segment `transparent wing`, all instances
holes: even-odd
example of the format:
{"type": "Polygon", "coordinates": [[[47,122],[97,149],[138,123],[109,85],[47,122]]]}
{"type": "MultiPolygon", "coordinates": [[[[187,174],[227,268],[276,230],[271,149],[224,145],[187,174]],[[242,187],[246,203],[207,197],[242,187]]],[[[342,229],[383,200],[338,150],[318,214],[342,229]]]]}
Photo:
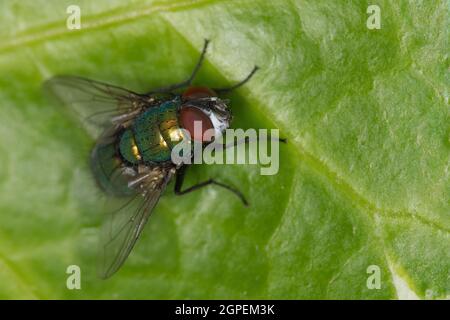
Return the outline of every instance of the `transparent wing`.
{"type": "Polygon", "coordinates": [[[167,184],[170,180],[172,176],[172,172],[170,168],[155,168],[146,174],[143,174],[139,181],[138,188],[142,193],[138,192],[130,198],[117,210],[109,214],[102,226],[101,235],[101,250],[99,276],[105,279],[111,276],[121,267],[133,248],[141,233],[149,217],[167,184]]]}
{"type": "Polygon", "coordinates": [[[98,138],[102,131],[111,124],[111,119],[122,114],[131,112],[141,107],[146,101],[147,97],[119,87],[84,78],[72,76],[56,76],[44,82],[44,90],[70,107],[77,116],[86,129],[95,139],[98,138]]]}

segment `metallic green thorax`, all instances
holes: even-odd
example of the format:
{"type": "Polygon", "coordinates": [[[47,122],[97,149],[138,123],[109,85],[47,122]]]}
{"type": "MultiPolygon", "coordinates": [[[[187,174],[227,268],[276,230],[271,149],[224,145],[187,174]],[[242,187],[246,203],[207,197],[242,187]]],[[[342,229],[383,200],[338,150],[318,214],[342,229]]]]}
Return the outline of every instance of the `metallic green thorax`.
{"type": "Polygon", "coordinates": [[[132,125],[123,132],[119,142],[119,151],[122,157],[131,164],[146,163],[160,163],[170,161],[171,157],[171,150],[178,142],[182,140],[183,135],[178,122],[178,110],[180,106],[179,98],[174,100],[167,101],[155,107],[151,107],[136,118],[132,125]]]}

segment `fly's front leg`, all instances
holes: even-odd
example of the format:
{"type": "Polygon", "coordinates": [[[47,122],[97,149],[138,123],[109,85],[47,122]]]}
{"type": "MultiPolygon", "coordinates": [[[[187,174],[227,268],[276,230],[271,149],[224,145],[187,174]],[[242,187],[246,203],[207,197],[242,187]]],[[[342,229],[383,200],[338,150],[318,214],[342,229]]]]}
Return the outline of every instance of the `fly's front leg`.
{"type": "Polygon", "coordinates": [[[192,82],[199,70],[203,63],[207,49],[209,42],[208,38],[204,40],[204,45],[199,59],[194,69],[189,78],[182,82],[168,86],[160,88],[153,90],[149,93],[169,93],[175,90],[185,87],[190,86],[192,82]]]}
{"type": "MultiPolygon", "coordinates": [[[[256,142],[260,141],[260,137],[259,136],[254,139],[250,139],[248,136],[243,139],[237,140],[236,140],[231,143],[226,144],[222,144],[223,149],[227,149],[230,148],[235,147],[242,144],[248,144],[251,142],[256,142]]],[[[278,142],[287,143],[287,139],[285,138],[277,138],[278,142]]],[[[274,138],[267,136],[266,135],[266,140],[269,141],[275,140],[274,138]]]]}
{"type": "Polygon", "coordinates": [[[229,93],[230,92],[240,87],[249,81],[259,68],[258,66],[255,66],[252,71],[248,74],[246,78],[245,78],[241,81],[229,87],[219,88],[215,88],[213,89],[216,93],[221,94],[229,93]]]}
{"type": "Polygon", "coordinates": [[[177,170],[176,177],[175,186],[174,191],[176,195],[183,195],[188,193],[210,185],[215,185],[223,188],[235,194],[242,201],[245,206],[248,206],[248,203],[243,194],[238,190],[228,185],[218,182],[213,179],[209,179],[200,183],[194,185],[182,191],[182,187],[187,167],[188,166],[183,166],[177,170]]]}

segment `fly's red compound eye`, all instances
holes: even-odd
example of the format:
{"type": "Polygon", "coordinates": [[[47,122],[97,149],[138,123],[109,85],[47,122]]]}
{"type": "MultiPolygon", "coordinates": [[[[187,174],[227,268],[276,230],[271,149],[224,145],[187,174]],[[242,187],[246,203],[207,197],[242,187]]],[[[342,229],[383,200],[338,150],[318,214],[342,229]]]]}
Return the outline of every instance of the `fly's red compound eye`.
{"type": "MultiPolygon", "coordinates": [[[[210,142],[214,135],[212,134],[204,134],[209,129],[215,129],[209,117],[203,112],[199,109],[195,107],[183,106],[180,111],[180,120],[182,128],[188,131],[192,139],[201,142],[210,142]],[[194,126],[195,122],[201,122],[201,130],[194,130],[194,126]]],[[[212,132],[212,130],[209,131],[212,132]]]]}
{"type": "Polygon", "coordinates": [[[213,90],[206,87],[202,87],[198,86],[200,87],[190,87],[183,93],[182,98],[184,101],[188,100],[192,100],[201,98],[212,97],[216,97],[217,95],[213,90]]]}

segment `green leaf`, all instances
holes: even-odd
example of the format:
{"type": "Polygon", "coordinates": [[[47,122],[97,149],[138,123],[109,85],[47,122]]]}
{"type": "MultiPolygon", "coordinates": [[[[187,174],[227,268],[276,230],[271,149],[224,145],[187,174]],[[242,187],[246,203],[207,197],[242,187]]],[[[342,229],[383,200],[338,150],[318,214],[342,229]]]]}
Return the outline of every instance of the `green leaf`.
{"type": "Polygon", "coordinates": [[[3,1],[0,5],[0,260],[0,298],[320,298],[390,299],[395,298],[444,298],[450,295],[450,194],[449,171],[450,137],[448,95],[448,26],[446,1],[280,1],[272,4],[268,1],[121,1],[3,1]],[[105,281],[95,278],[96,241],[102,210],[102,195],[93,182],[87,162],[93,142],[64,107],[49,102],[40,90],[43,81],[57,74],[79,75],[140,91],[180,81],[190,74],[206,37],[213,41],[205,65],[195,82],[212,86],[232,83],[245,77],[256,63],[261,69],[252,80],[231,95],[235,128],[278,128],[289,144],[281,146],[280,172],[273,176],[260,176],[258,165],[200,165],[190,168],[187,184],[213,177],[239,187],[251,203],[246,209],[232,195],[212,187],[180,198],[167,190],[125,266],[112,278],[105,281]],[[66,267],[73,264],[81,266],[81,290],[66,289],[66,267]],[[66,29],[67,5],[80,5],[82,30],[66,29]],[[377,4],[381,9],[381,29],[369,30],[366,26],[368,5],[377,4]],[[381,289],[369,289],[367,283],[371,264],[380,268],[381,289]]]}

